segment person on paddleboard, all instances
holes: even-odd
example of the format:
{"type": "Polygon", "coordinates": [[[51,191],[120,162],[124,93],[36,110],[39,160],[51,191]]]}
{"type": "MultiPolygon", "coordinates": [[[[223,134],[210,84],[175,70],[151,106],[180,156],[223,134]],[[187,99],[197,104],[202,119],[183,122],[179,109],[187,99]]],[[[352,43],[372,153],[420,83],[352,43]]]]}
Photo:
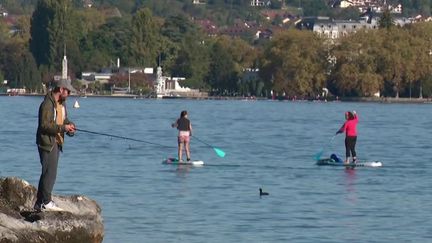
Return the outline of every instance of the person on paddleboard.
{"type": "Polygon", "coordinates": [[[179,132],[178,135],[178,158],[179,162],[182,162],[182,157],[183,147],[186,151],[187,161],[190,161],[191,156],[190,155],[190,138],[192,135],[192,125],[189,119],[188,118],[188,114],[186,110],[185,110],[180,113],[180,118],[176,120],[176,122],[172,124],[172,128],[173,127],[177,128],[179,132]]]}
{"type": "Polygon", "coordinates": [[[336,132],[336,135],[344,132],[346,133],[345,142],[346,154],[346,158],[345,163],[349,164],[349,160],[352,155],[353,161],[355,164],[356,162],[356,153],[355,149],[357,138],[357,132],[358,116],[356,112],[357,111],[347,111],[345,114],[345,118],[346,120],[342,127],[336,132]]]}

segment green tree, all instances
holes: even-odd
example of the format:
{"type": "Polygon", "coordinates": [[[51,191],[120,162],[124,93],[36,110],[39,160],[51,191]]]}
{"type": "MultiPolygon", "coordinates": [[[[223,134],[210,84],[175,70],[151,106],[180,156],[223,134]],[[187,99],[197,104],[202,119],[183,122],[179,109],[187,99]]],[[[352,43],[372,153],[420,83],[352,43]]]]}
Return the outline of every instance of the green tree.
{"type": "Polygon", "coordinates": [[[420,90],[423,85],[424,80],[432,73],[432,24],[428,22],[423,23],[419,23],[411,25],[407,27],[409,38],[410,51],[412,52],[412,59],[411,69],[409,73],[406,77],[409,85],[408,90],[408,94],[410,98],[413,95],[411,89],[415,90],[418,93],[414,94],[420,96],[420,90]],[[415,85],[415,87],[411,86],[415,85]]]}
{"type": "Polygon", "coordinates": [[[282,1],[276,0],[270,0],[270,8],[273,9],[281,9],[282,5],[282,1]]]}
{"type": "Polygon", "coordinates": [[[414,0],[413,3],[415,7],[420,13],[421,14],[425,16],[430,16],[431,12],[431,1],[429,0],[414,0]]]}
{"type": "Polygon", "coordinates": [[[182,11],[183,3],[179,2],[180,1],[164,0],[137,0],[136,2],[135,9],[139,9],[146,8],[150,10],[153,13],[158,16],[165,17],[180,15],[182,14],[182,11]]]}
{"type": "Polygon", "coordinates": [[[303,15],[306,16],[327,16],[330,12],[330,7],[327,3],[327,1],[321,0],[287,0],[286,3],[296,8],[301,8],[303,11],[303,15]]]}
{"type": "Polygon", "coordinates": [[[292,96],[296,95],[309,96],[314,96],[320,93],[325,86],[326,76],[326,65],[327,49],[323,44],[323,40],[311,32],[300,31],[296,30],[289,30],[278,35],[273,39],[265,51],[261,66],[261,70],[260,74],[263,80],[267,82],[267,87],[275,91],[280,93],[284,92],[288,95],[292,96]]]}
{"type": "MultiPolygon", "coordinates": [[[[77,12],[77,16],[80,20],[81,18],[82,28],[82,35],[86,35],[90,32],[97,30],[99,28],[107,22],[107,19],[105,15],[99,10],[95,8],[87,8],[77,12]]],[[[117,21],[120,19],[116,19],[117,21]]]]}
{"type": "Polygon", "coordinates": [[[88,70],[98,70],[102,67],[106,67],[114,64],[116,59],[120,57],[121,65],[131,66],[129,53],[130,33],[130,21],[126,19],[115,18],[107,20],[107,23],[92,31],[81,40],[80,44],[80,48],[83,54],[83,59],[86,60],[83,64],[83,69],[88,70]]]}
{"type": "MultiPolygon", "coordinates": [[[[198,44],[204,40],[203,34],[199,32],[197,26],[184,15],[179,15],[177,16],[172,16],[166,19],[162,27],[161,32],[164,42],[161,46],[161,61],[166,71],[168,71],[172,75],[185,77],[189,79],[193,76],[192,66],[193,59],[196,59],[194,55],[202,56],[193,49],[196,45],[200,50],[202,46],[198,44]]],[[[188,79],[189,85],[195,83],[188,79]]]]}
{"type": "Polygon", "coordinates": [[[252,96],[250,95],[258,96],[262,96],[263,94],[262,92],[264,87],[264,83],[259,77],[256,72],[251,70],[258,70],[256,69],[250,69],[246,71],[245,71],[242,76],[240,80],[238,82],[238,91],[240,95],[245,96],[252,96]]]}
{"type": "Polygon", "coordinates": [[[405,16],[409,16],[413,14],[413,1],[411,0],[401,0],[400,4],[401,3],[403,7],[403,13],[405,16]]]}
{"type": "Polygon", "coordinates": [[[197,38],[197,35],[190,34],[185,37],[181,45],[176,58],[173,65],[169,68],[172,75],[175,76],[185,77],[187,79],[181,84],[189,87],[196,88],[204,89],[208,87],[204,81],[209,71],[210,59],[210,51],[208,43],[204,38],[197,38]]]}
{"type": "Polygon", "coordinates": [[[34,5],[36,4],[37,0],[1,0],[0,3],[2,5],[7,9],[10,14],[17,15],[30,14],[33,10],[34,5]]]}
{"type": "Polygon", "coordinates": [[[259,55],[259,51],[254,47],[249,44],[241,38],[231,38],[226,36],[222,36],[218,38],[218,42],[231,56],[233,63],[233,68],[235,73],[237,77],[236,88],[236,92],[242,95],[259,95],[262,88],[258,75],[253,75],[246,70],[254,69],[258,68],[256,64],[259,55]],[[248,74],[243,74],[246,72],[248,74]]]}
{"type": "Polygon", "coordinates": [[[41,86],[41,82],[40,75],[33,57],[23,43],[16,43],[12,42],[3,46],[0,50],[0,70],[4,70],[4,78],[8,80],[11,87],[16,88],[26,88],[34,91],[39,89],[41,86]]]}
{"type": "Polygon", "coordinates": [[[214,94],[221,95],[235,95],[237,85],[238,75],[235,69],[235,64],[232,57],[227,49],[223,48],[223,46],[220,42],[216,41],[211,48],[209,72],[207,77],[207,81],[211,88],[214,94]]]}
{"type": "Polygon", "coordinates": [[[82,36],[81,25],[72,8],[70,0],[39,0],[36,8],[32,16],[30,31],[31,36],[30,43],[30,49],[38,65],[45,65],[48,69],[52,71],[61,69],[61,61],[64,54],[65,47],[69,50],[68,54],[71,66],[78,65],[81,60],[78,45],[78,43],[82,36]]]}
{"type": "Polygon", "coordinates": [[[225,49],[231,54],[234,64],[234,68],[237,73],[241,73],[244,69],[253,67],[258,57],[259,53],[257,49],[252,46],[242,39],[238,38],[232,38],[225,36],[219,36],[218,41],[222,46],[225,49]]]}
{"type": "Polygon", "coordinates": [[[171,16],[166,19],[163,25],[161,30],[161,34],[168,38],[171,41],[176,43],[180,43],[184,39],[185,35],[190,34],[197,34],[198,30],[196,25],[187,18],[187,16],[183,15],[178,15],[176,16],[171,16]]]}
{"type": "Polygon", "coordinates": [[[404,88],[406,79],[413,67],[413,53],[410,46],[410,37],[405,29],[397,28],[391,28],[391,29],[379,32],[383,37],[383,41],[381,46],[379,55],[377,55],[378,65],[377,71],[384,78],[385,84],[384,95],[399,97],[400,93],[404,88]]]}
{"type": "Polygon", "coordinates": [[[359,19],[359,17],[360,13],[358,8],[353,6],[352,7],[344,8],[335,8],[329,15],[330,18],[337,19],[350,19],[354,20],[359,19]]]}
{"type": "Polygon", "coordinates": [[[17,27],[18,31],[15,36],[15,38],[18,41],[26,43],[27,46],[30,39],[30,17],[28,16],[22,15],[24,16],[20,16],[17,20],[16,29],[17,27]]]}
{"type": "Polygon", "coordinates": [[[162,48],[162,36],[159,32],[160,26],[158,22],[154,19],[150,10],[148,9],[140,9],[132,19],[131,30],[131,38],[129,46],[129,54],[131,58],[131,62],[136,65],[143,66],[156,66],[158,57],[160,52],[162,48]]]}
{"type": "Polygon", "coordinates": [[[332,74],[331,91],[337,95],[346,96],[371,96],[375,93],[382,90],[383,86],[383,77],[377,74],[377,62],[376,57],[378,54],[378,49],[381,45],[381,40],[376,31],[368,31],[370,32],[360,31],[347,37],[342,37],[339,44],[335,46],[333,51],[336,61],[332,74]]]}
{"type": "Polygon", "coordinates": [[[1,18],[0,19],[0,41],[4,41],[9,39],[10,36],[8,26],[7,26],[5,21],[1,18]]]}
{"type": "Polygon", "coordinates": [[[422,92],[424,96],[424,97],[431,98],[432,98],[432,75],[427,75],[422,81],[422,92]]]}
{"type": "Polygon", "coordinates": [[[382,15],[380,19],[378,24],[380,28],[384,28],[389,29],[393,26],[394,26],[394,20],[389,9],[385,9],[387,10],[384,10],[382,15]]]}

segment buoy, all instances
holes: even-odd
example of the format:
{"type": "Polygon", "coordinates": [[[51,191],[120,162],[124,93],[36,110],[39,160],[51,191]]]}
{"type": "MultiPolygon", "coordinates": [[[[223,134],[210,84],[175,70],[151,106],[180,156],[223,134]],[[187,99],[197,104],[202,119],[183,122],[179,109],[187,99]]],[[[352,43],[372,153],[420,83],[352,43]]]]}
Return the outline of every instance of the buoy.
{"type": "Polygon", "coordinates": [[[80,106],[77,100],[76,100],[73,106],[75,108],[79,108],[80,106]]]}

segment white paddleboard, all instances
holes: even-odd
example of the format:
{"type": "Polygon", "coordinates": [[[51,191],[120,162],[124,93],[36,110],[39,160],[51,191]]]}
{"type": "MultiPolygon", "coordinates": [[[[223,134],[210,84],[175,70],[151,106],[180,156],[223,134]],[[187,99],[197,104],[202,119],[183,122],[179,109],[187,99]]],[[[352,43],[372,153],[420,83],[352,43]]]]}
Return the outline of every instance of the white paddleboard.
{"type": "Polygon", "coordinates": [[[382,167],[383,165],[383,163],[379,161],[375,161],[367,162],[369,161],[364,162],[360,162],[354,163],[345,164],[340,162],[337,162],[332,159],[320,159],[322,160],[318,160],[316,164],[319,165],[337,166],[354,167],[382,167]]]}
{"type": "Polygon", "coordinates": [[[178,159],[174,158],[168,158],[162,161],[163,164],[182,165],[200,166],[202,166],[204,165],[204,162],[200,160],[196,160],[186,161],[179,162],[178,159]]]}

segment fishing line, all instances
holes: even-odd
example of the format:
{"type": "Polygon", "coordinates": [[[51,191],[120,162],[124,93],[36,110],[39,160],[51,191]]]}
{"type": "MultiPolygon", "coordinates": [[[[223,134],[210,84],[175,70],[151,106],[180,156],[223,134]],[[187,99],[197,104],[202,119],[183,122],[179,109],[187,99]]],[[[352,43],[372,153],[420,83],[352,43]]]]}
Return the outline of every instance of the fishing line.
{"type": "Polygon", "coordinates": [[[113,138],[117,138],[127,140],[144,143],[149,144],[156,146],[164,147],[169,148],[176,148],[178,147],[164,145],[147,141],[143,140],[137,139],[121,136],[114,135],[110,134],[97,132],[81,129],[75,129],[78,131],[84,132],[86,133],[98,135],[105,136],[113,138]]]}

